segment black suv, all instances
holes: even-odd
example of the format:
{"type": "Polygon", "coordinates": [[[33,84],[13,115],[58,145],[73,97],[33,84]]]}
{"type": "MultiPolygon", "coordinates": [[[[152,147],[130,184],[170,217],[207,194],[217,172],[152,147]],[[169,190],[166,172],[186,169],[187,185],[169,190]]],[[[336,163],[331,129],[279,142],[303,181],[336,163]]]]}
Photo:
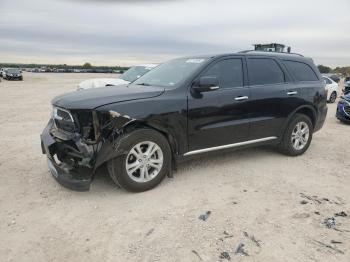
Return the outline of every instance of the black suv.
{"type": "Polygon", "coordinates": [[[53,115],[41,136],[42,152],[48,156],[48,164],[52,174],[64,186],[77,190],[88,190],[94,173],[99,166],[106,164],[111,177],[116,184],[130,191],[143,191],[153,188],[167,175],[171,175],[178,162],[190,156],[211,151],[254,145],[276,145],[281,152],[291,156],[300,155],[308,149],[314,132],[318,131],[324,123],[327,112],[325,84],[318,70],[312,60],[296,54],[283,54],[254,51],[230,54],[175,59],[162,64],[129,85],[85,90],[74,92],[57,97],[53,101],[53,115]]]}

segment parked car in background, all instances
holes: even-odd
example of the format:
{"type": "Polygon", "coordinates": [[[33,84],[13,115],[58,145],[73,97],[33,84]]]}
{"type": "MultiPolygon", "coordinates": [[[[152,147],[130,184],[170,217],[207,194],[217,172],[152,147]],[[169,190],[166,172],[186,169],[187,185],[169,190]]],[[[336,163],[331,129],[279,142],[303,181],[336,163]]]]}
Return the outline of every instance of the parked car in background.
{"type": "Polygon", "coordinates": [[[349,76],[345,78],[344,81],[344,88],[343,92],[346,96],[346,94],[350,94],[350,78],[349,76]]]}
{"type": "Polygon", "coordinates": [[[22,70],[18,69],[13,68],[15,69],[7,68],[9,69],[5,69],[2,74],[4,79],[9,80],[23,80],[22,70]]]}
{"type": "Polygon", "coordinates": [[[83,81],[79,84],[77,89],[79,90],[84,89],[88,89],[101,87],[112,86],[116,86],[121,85],[128,84],[134,81],[142,76],[157,66],[159,65],[157,64],[144,64],[142,65],[137,65],[132,67],[121,75],[119,78],[102,78],[90,79],[83,81]]]}
{"type": "Polygon", "coordinates": [[[339,120],[346,123],[350,123],[350,94],[349,94],[342,96],[339,102],[338,103],[337,109],[336,116],[339,120]]]}
{"type": "Polygon", "coordinates": [[[129,85],[91,89],[61,95],[52,100],[53,114],[41,136],[42,152],[47,155],[49,169],[58,182],[67,187],[77,190],[88,190],[96,169],[105,163],[111,177],[116,184],[130,191],[143,191],[151,189],[160,183],[164,177],[176,169],[177,163],[195,155],[213,151],[256,145],[274,145],[283,153],[290,156],[297,156],[302,154],[309,148],[313,134],[322,128],[327,114],[327,99],[324,80],[312,60],[299,55],[251,51],[239,53],[182,58],[172,60],[158,66],[129,85]]]}
{"type": "Polygon", "coordinates": [[[334,103],[340,92],[339,91],[339,85],[329,77],[325,76],[322,76],[326,84],[327,96],[327,101],[330,103],[334,103]]]}
{"type": "Polygon", "coordinates": [[[328,77],[331,78],[334,82],[339,83],[341,78],[339,78],[341,77],[335,74],[333,74],[328,77]]]}

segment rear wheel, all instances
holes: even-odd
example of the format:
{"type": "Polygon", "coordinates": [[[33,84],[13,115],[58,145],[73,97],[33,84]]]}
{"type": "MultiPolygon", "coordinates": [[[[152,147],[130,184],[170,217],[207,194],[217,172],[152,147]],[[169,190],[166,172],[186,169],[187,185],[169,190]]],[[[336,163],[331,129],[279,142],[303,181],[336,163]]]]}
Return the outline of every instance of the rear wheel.
{"type": "Polygon", "coordinates": [[[291,156],[295,156],[303,154],[307,150],[310,145],[312,139],[313,131],[313,126],[311,121],[309,117],[303,114],[296,114],[292,119],[289,124],[286,130],[280,145],[279,146],[280,151],[285,154],[291,156]]]}
{"type": "Polygon", "coordinates": [[[334,91],[333,91],[330,96],[329,103],[334,103],[335,102],[337,97],[337,93],[334,91]]]}
{"type": "Polygon", "coordinates": [[[111,177],[116,184],[127,190],[137,192],[145,191],[153,188],[158,185],[170,170],[171,166],[171,151],[168,142],[163,135],[153,130],[144,128],[134,131],[128,135],[127,139],[123,147],[127,153],[108,162],[108,170],[111,177]]]}

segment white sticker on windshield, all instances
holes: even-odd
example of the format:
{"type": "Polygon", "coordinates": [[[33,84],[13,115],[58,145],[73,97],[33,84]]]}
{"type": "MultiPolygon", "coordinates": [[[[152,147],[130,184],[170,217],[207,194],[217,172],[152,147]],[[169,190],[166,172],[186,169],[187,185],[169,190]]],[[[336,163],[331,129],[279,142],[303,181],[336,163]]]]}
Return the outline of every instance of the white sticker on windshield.
{"type": "Polygon", "coordinates": [[[206,59],[189,59],[185,61],[187,62],[185,63],[201,63],[206,59]]]}

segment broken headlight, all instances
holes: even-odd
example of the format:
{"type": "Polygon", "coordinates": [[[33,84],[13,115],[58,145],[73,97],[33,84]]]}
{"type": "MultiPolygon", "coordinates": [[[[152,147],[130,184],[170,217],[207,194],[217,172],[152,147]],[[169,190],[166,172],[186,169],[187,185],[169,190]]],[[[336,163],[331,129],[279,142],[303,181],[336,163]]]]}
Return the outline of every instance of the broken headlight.
{"type": "Polygon", "coordinates": [[[64,131],[70,132],[74,132],[75,130],[75,126],[73,117],[69,111],[61,108],[55,107],[53,107],[53,110],[52,117],[56,128],[60,129],[64,131]]]}

